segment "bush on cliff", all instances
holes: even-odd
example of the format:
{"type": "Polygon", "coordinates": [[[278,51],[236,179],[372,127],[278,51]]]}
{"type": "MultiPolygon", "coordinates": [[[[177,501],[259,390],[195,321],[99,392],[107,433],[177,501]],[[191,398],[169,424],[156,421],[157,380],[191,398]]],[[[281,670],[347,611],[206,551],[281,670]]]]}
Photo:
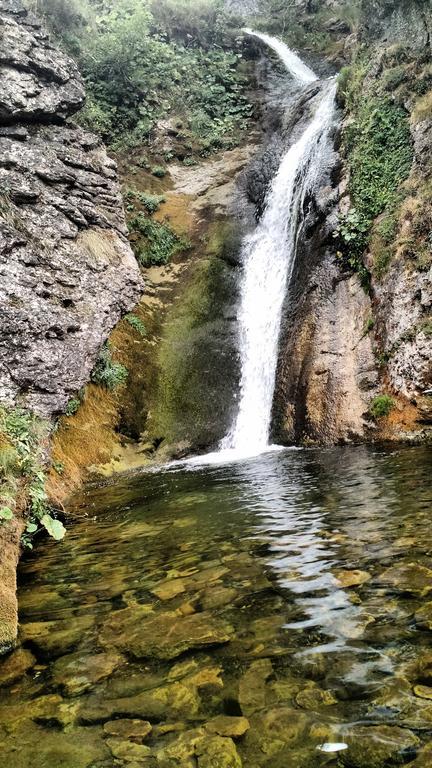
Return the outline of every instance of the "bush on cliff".
{"type": "Polygon", "coordinates": [[[245,129],[251,110],[244,93],[247,81],[240,66],[240,55],[235,52],[236,20],[225,12],[223,0],[193,0],[189,2],[169,0],[74,0],[66,5],[65,0],[38,0],[38,7],[57,36],[77,60],[86,82],[87,102],[80,119],[84,125],[101,134],[107,142],[122,146],[132,146],[146,141],[158,120],[172,114],[181,115],[195,142],[206,150],[236,144],[245,129]],[[196,118],[198,112],[204,116],[198,129],[196,118]]]}

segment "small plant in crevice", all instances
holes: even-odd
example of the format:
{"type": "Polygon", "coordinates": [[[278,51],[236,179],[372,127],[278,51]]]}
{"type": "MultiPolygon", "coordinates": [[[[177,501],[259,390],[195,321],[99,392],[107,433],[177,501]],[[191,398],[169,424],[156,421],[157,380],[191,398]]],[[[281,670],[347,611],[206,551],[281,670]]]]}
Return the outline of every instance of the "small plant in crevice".
{"type": "Polygon", "coordinates": [[[347,214],[339,218],[338,227],[334,232],[333,236],[337,242],[337,255],[343,267],[344,268],[358,273],[363,287],[368,289],[370,285],[370,274],[363,262],[363,256],[368,240],[368,236],[370,224],[355,208],[351,208],[347,214]]]}
{"type": "Polygon", "coordinates": [[[65,529],[61,521],[56,518],[50,506],[45,488],[46,481],[44,443],[48,434],[48,426],[31,413],[23,409],[0,406],[0,521],[4,523],[13,519],[19,510],[17,498],[22,498],[25,509],[24,514],[26,525],[22,540],[23,545],[31,548],[33,535],[43,527],[56,541],[62,539],[65,533],[65,529]]]}
{"type": "Polygon", "coordinates": [[[137,189],[127,188],[124,193],[124,198],[127,204],[127,210],[132,211],[135,209],[134,202],[136,201],[142,204],[146,211],[151,214],[155,213],[159,208],[161,204],[165,202],[165,197],[162,195],[157,195],[136,190],[137,189]]]}
{"type": "Polygon", "coordinates": [[[165,177],[167,172],[166,169],[162,166],[158,165],[151,167],[151,174],[156,177],[159,178],[163,178],[165,177]]]}
{"type": "Polygon", "coordinates": [[[393,398],[387,394],[384,394],[374,397],[369,406],[368,412],[371,417],[376,420],[383,418],[388,416],[395,406],[395,402],[393,398]]]}
{"type": "Polygon", "coordinates": [[[167,224],[154,221],[146,217],[143,213],[139,213],[130,220],[128,225],[131,236],[131,240],[137,260],[144,267],[165,265],[178,253],[187,250],[190,246],[189,241],[185,238],[180,236],[171,229],[167,224]]]}
{"type": "Polygon", "coordinates": [[[128,313],[124,318],[129,324],[133,328],[140,334],[143,338],[147,336],[147,331],[144,323],[138,316],[133,313],[128,313]]]}
{"type": "Polygon", "coordinates": [[[115,390],[126,382],[128,375],[128,370],[124,365],[114,362],[112,358],[112,349],[107,341],[100,351],[96,362],[91,374],[91,381],[111,391],[115,390]]]}

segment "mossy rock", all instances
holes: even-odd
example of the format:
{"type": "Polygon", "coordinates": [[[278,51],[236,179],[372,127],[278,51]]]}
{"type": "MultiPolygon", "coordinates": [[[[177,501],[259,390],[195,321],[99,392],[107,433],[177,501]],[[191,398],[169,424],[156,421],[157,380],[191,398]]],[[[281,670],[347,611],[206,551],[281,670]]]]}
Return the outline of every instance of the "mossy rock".
{"type": "Polygon", "coordinates": [[[419,739],[409,730],[394,726],[381,725],[383,726],[361,726],[353,728],[351,732],[345,735],[344,739],[348,744],[348,749],[340,755],[343,763],[348,768],[384,768],[389,765],[402,765],[414,757],[420,744],[419,739]]]}

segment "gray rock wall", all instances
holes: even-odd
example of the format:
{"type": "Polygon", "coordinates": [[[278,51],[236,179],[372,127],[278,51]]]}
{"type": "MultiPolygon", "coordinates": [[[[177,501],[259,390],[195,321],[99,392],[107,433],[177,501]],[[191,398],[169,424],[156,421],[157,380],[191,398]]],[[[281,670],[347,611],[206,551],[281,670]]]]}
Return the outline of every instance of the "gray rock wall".
{"type": "Polygon", "coordinates": [[[63,410],[70,396],[87,381],[101,345],[121,316],[137,302],[144,288],[139,269],[128,243],[115,163],[107,155],[99,139],[68,122],[67,118],[79,109],[84,99],[83,85],[75,63],[54,48],[40,23],[24,9],[18,0],[0,0],[0,300],[2,308],[0,319],[0,399],[9,403],[18,403],[48,417],[63,410]]]}

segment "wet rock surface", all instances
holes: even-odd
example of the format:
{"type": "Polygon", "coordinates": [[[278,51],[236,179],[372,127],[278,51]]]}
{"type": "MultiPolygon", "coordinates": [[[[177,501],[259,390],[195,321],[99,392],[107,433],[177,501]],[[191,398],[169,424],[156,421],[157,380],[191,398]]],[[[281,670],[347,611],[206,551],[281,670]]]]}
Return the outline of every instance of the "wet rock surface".
{"type": "Polygon", "coordinates": [[[0,59],[0,172],[1,192],[0,225],[0,297],[3,309],[0,327],[0,398],[9,403],[18,401],[46,417],[61,412],[69,399],[88,379],[101,345],[121,316],[136,303],[143,289],[139,270],[126,238],[124,217],[115,164],[108,157],[99,139],[65,121],[84,103],[83,85],[74,62],[54,48],[39,21],[24,9],[19,0],[4,0],[0,5],[2,40],[0,59]]]}

